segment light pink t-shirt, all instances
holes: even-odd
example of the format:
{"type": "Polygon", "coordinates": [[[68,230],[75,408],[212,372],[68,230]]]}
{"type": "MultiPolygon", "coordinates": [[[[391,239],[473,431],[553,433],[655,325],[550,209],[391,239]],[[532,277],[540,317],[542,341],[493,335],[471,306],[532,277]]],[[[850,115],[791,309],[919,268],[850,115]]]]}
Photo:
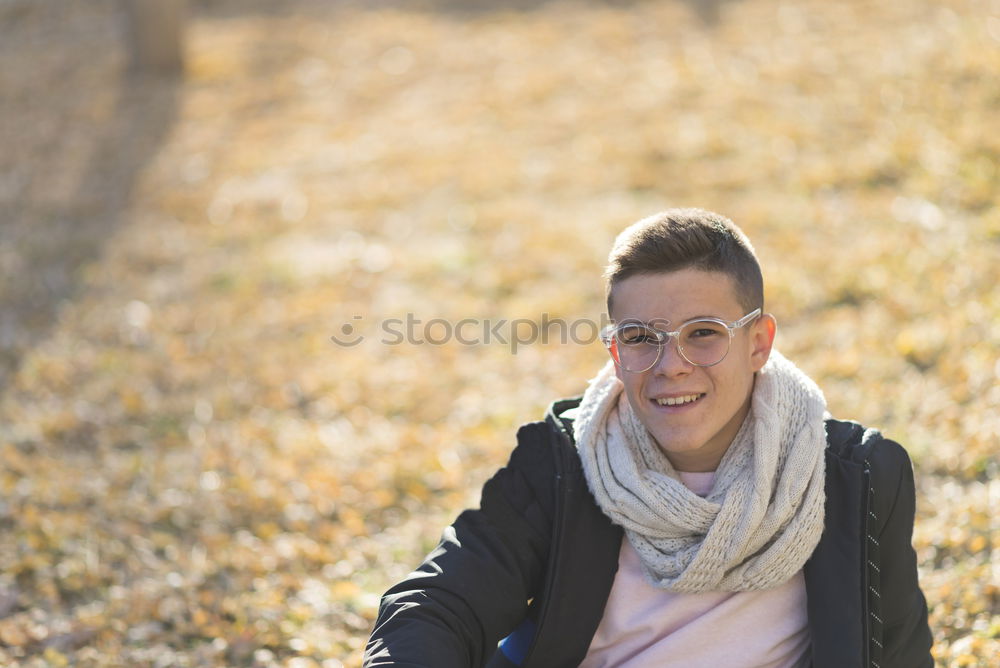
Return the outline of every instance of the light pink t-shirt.
{"type": "MultiPolygon", "coordinates": [[[[796,668],[809,665],[809,639],[804,577],[801,571],[784,584],[770,590],[745,592],[709,592],[694,594],[679,594],[658,589],[646,581],[639,556],[627,538],[622,541],[619,566],[603,616],[580,668],[641,668],[679,666],[687,668],[796,668]]],[[[714,473],[680,473],[681,481],[695,493],[704,496],[711,490],[714,473]]]]}

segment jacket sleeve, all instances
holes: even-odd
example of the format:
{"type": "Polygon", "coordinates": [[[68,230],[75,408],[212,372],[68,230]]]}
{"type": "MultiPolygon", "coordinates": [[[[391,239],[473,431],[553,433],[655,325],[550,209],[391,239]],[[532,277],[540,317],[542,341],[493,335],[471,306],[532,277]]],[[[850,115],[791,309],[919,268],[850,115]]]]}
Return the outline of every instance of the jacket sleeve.
{"type": "Polygon", "coordinates": [[[911,543],[915,511],[915,491],[912,464],[904,449],[897,443],[888,440],[880,442],[872,454],[872,465],[882,470],[886,479],[876,500],[876,507],[881,517],[885,518],[879,534],[881,606],[883,627],[881,668],[930,668],[934,665],[931,653],[932,637],[928,624],[928,613],[925,599],[918,582],[916,555],[911,543]]]}
{"type": "Polygon", "coordinates": [[[480,509],[464,511],[445,532],[439,544],[413,573],[385,593],[364,657],[364,667],[396,666],[438,668],[467,668],[481,665],[496,651],[499,640],[510,632],[524,617],[528,600],[535,594],[547,562],[555,494],[555,467],[546,424],[537,423],[523,427],[518,434],[518,444],[507,466],[499,470],[483,487],[480,509]]]}

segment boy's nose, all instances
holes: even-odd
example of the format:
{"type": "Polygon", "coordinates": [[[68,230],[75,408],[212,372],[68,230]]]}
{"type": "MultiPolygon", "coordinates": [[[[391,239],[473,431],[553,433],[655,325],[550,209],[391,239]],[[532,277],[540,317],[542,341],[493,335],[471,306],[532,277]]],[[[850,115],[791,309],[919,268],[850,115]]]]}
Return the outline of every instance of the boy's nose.
{"type": "Polygon", "coordinates": [[[670,376],[689,371],[693,366],[681,353],[678,342],[675,337],[670,337],[670,339],[663,344],[658,361],[653,368],[654,372],[670,376]]]}

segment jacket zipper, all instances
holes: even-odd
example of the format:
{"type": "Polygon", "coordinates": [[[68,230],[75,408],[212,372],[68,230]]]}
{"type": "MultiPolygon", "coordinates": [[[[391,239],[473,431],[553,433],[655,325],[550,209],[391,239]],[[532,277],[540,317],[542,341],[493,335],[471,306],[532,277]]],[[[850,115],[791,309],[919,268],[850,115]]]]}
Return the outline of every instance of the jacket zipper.
{"type": "MultiPolygon", "coordinates": [[[[553,522],[556,528],[555,537],[548,560],[547,569],[552,570],[557,561],[563,535],[563,517],[568,491],[563,483],[563,479],[567,465],[563,448],[559,448],[557,459],[558,467],[556,473],[556,486],[558,491],[553,516],[553,522]]],[[[530,668],[532,664],[532,656],[537,646],[549,608],[556,577],[548,577],[546,581],[546,585],[542,600],[543,604],[539,611],[535,632],[528,650],[521,665],[526,668],[530,668]]],[[[558,435],[562,439],[569,439],[561,430],[558,435]]]]}
{"type": "Polygon", "coordinates": [[[861,526],[863,534],[862,539],[863,546],[862,553],[862,578],[863,582],[862,599],[862,611],[864,623],[864,634],[862,646],[862,667],[871,668],[870,659],[871,633],[871,614],[869,592],[870,588],[869,565],[869,543],[871,536],[869,531],[870,495],[870,478],[871,474],[869,461],[867,459],[863,462],[864,468],[863,473],[862,506],[862,519],[861,526]]]}

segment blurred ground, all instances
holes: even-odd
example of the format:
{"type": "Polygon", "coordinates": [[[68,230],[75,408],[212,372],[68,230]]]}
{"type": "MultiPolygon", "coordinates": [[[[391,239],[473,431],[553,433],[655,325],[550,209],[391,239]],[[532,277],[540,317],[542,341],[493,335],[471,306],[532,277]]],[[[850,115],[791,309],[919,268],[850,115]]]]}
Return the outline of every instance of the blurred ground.
{"type": "Polygon", "coordinates": [[[126,77],[118,5],[110,0],[75,3],[0,1],[0,542],[0,664],[23,666],[356,666],[382,590],[409,570],[507,455],[517,424],[538,417],[551,398],[579,393],[605,357],[599,346],[554,342],[526,346],[382,345],[377,326],[387,318],[601,318],[600,270],[611,239],[624,224],[669,205],[698,205],[730,215],[748,231],[765,263],[769,306],[780,322],[779,346],[824,386],[834,414],[879,426],[914,454],[918,483],[917,549],[941,666],[995,666],[1000,647],[997,445],[1000,440],[1000,212],[998,208],[1000,4],[997,0],[642,2],[518,2],[500,11],[487,2],[202,2],[189,23],[187,74],[181,82],[126,77]],[[366,339],[354,348],[332,344],[347,324],[366,339]]]}

